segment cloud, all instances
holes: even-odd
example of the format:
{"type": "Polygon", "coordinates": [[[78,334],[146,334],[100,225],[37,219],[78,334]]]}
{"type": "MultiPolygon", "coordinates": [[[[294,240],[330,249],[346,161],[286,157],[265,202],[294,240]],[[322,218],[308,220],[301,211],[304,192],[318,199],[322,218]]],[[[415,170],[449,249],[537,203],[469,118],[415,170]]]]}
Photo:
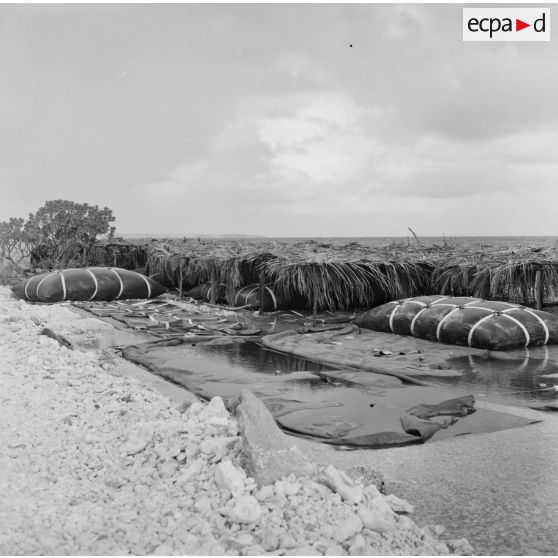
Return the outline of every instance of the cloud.
{"type": "Polygon", "coordinates": [[[117,216],[119,230],[149,229],[153,232],[251,232],[269,234],[383,234],[383,230],[401,230],[399,218],[412,227],[465,231],[468,221],[458,208],[472,212],[486,230],[493,228],[495,214],[505,228],[514,203],[521,205],[523,222],[535,228],[543,225],[528,203],[547,206],[556,199],[558,115],[554,108],[558,90],[558,74],[552,71],[557,43],[480,44],[461,41],[461,7],[446,5],[238,5],[30,6],[0,6],[3,17],[0,116],[4,124],[0,134],[2,219],[35,210],[44,200],[65,197],[110,206],[117,216]]]}
{"type": "Polygon", "coordinates": [[[343,91],[325,91],[318,95],[309,93],[278,96],[253,96],[240,102],[235,113],[213,140],[204,156],[194,161],[186,160],[173,168],[162,181],[146,185],[144,190],[197,207],[201,211],[221,212],[226,222],[227,208],[233,208],[238,215],[257,213],[273,216],[280,222],[281,216],[345,215],[373,212],[381,198],[383,208],[400,207],[405,200],[413,205],[415,213],[420,208],[433,212],[433,200],[441,206],[443,200],[475,198],[488,192],[506,195],[529,188],[533,183],[546,188],[558,178],[558,159],[551,148],[555,143],[555,133],[545,132],[513,135],[473,142],[436,135],[409,136],[404,142],[394,143],[390,135],[386,138],[381,126],[377,132],[375,123],[384,117],[379,109],[360,105],[343,91]]]}

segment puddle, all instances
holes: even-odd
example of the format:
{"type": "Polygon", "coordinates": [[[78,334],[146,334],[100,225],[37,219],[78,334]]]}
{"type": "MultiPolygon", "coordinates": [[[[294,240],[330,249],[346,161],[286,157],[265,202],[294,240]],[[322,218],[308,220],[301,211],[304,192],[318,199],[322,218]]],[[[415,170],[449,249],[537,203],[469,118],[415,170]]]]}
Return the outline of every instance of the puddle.
{"type": "Polygon", "coordinates": [[[235,399],[243,388],[248,388],[264,401],[280,425],[289,432],[348,448],[362,447],[375,448],[399,446],[471,433],[486,432],[523,425],[531,422],[512,415],[480,409],[467,416],[449,413],[440,413],[446,417],[420,420],[408,414],[410,409],[420,404],[437,405],[441,402],[468,395],[464,390],[439,386],[419,386],[405,383],[397,378],[368,372],[342,373],[330,366],[269,350],[251,342],[237,343],[230,345],[193,345],[183,342],[179,345],[163,346],[150,344],[127,347],[123,350],[124,356],[206,398],[218,395],[227,400],[235,399]],[[407,426],[409,420],[414,423],[412,427],[407,426]]]}
{"type": "Polygon", "coordinates": [[[529,357],[505,360],[474,355],[465,357],[457,357],[450,360],[452,367],[463,371],[462,376],[455,378],[429,378],[428,383],[442,387],[452,387],[470,391],[476,395],[479,400],[483,399],[503,404],[529,407],[554,403],[558,403],[558,392],[555,388],[558,384],[558,365],[546,359],[529,357]]]}

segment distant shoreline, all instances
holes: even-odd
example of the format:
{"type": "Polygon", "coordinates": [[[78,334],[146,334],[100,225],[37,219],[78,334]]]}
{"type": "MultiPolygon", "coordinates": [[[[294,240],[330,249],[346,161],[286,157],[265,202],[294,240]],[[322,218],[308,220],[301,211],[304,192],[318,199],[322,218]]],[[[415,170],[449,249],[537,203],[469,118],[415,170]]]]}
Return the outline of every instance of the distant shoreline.
{"type": "MultiPolygon", "coordinates": [[[[215,239],[257,239],[280,240],[346,240],[383,239],[405,240],[409,238],[413,239],[412,235],[398,236],[273,236],[241,234],[202,234],[186,233],[182,234],[146,233],[123,233],[116,235],[125,239],[152,238],[162,239],[171,238],[192,238],[215,239]]],[[[419,235],[420,239],[430,240],[471,239],[558,239],[558,235],[464,235],[427,236],[419,235]]]]}

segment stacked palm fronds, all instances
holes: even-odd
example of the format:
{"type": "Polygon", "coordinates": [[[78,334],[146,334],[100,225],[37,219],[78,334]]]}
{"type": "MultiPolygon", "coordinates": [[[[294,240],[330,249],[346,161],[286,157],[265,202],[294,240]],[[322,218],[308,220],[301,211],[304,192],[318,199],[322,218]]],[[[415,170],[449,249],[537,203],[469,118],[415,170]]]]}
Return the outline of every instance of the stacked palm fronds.
{"type": "Polygon", "coordinates": [[[520,301],[527,305],[541,304],[544,297],[553,302],[558,295],[558,257],[551,251],[542,252],[538,249],[522,249],[524,250],[481,252],[469,254],[465,257],[456,255],[445,263],[436,265],[431,280],[433,290],[442,294],[449,294],[455,296],[472,296],[489,299],[515,301],[520,301]]]}
{"type": "Polygon", "coordinates": [[[121,241],[115,241],[111,242],[99,242],[94,245],[87,255],[85,265],[93,266],[97,265],[111,267],[118,267],[132,270],[138,268],[145,267],[147,262],[147,257],[149,246],[147,243],[132,243],[121,241]]]}
{"type": "MultiPolygon", "coordinates": [[[[326,244],[315,241],[275,241],[267,240],[249,241],[217,240],[199,241],[186,240],[153,242],[145,256],[149,274],[165,286],[181,290],[207,282],[226,283],[229,301],[236,289],[254,283],[265,281],[287,298],[302,296],[313,303],[314,308],[327,309],[370,307],[389,300],[433,293],[519,301],[531,305],[558,299],[558,256],[551,249],[497,250],[459,246],[455,243],[429,246],[394,243],[380,247],[365,246],[355,242],[343,245],[326,244]]],[[[139,254],[139,247],[134,247],[129,254],[139,254]]]]}
{"type": "Polygon", "coordinates": [[[421,291],[426,282],[426,275],[423,267],[415,262],[407,261],[366,261],[362,260],[346,261],[330,256],[317,255],[292,261],[284,256],[268,260],[264,267],[266,275],[273,283],[275,288],[288,299],[300,295],[312,300],[315,307],[331,309],[363,307],[381,303],[391,299],[412,296],[421,291]]]}
{"type": "Polygon", "coordinates": [[[235,290],[247,284],[258,281],[261,268],[264,263],[275,256],[269,252],[245,251],[240,247],[235,247],[212,244],[205,244],[190,242],[185,246],[175,245],[155,246],[150,249],[148,256],[148,270],[151,276],[165,286],[180,289],[187,289],[206,282],[214,282],[225,283],[227,287],[227,298],[232,299],[235,290]]]}

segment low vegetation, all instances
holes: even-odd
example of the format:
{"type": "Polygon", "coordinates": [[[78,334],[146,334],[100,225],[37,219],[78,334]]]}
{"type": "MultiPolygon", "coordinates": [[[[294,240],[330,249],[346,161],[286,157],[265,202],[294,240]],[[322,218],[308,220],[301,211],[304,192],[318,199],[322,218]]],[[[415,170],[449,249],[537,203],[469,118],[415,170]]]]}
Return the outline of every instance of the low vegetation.
{"type": "Polygon", "coordinates": [[[325,243],[316,240],[224,239],[156,239],[132,240],[116,239],[111,224],[115,219],[110,209],[64,200],[48,201],[26,220],[13,218],[0,224],[0,282],[11,283],[22,268],[49,269],[95,265],[122,267],[129,269],[141,268],[163,285],[181,292],[204,282],[219,282],[227,285],[227,298],[231,303],[237,288],[260,282],[270,285],[286,299],[305,296],[309,308],[331,310],[372,307],[389,300],[434,293],[512,301],[538,307],[558,302],[558,254],[553,246],[503,250],[488,246],[467,246],[444,238],[442,244],[431,244],[416,238],[375,247],[356,242],[325,243]]]}
{"type": "Polygon", "coordinates": [[[97,206],[65,200],[52,200],[47,202],[34,213],[30,214],[27,220],[20,218],[12,218],[0,224],[0,282],[7,283],[22,273],[23,269],[32,267],[47,269],[86,266],[91,259],[94,247],[99,238],[112,239],[115,229],[109,224],[115,221],[112,211],[106,207],[101,209],[97,206]]]}

